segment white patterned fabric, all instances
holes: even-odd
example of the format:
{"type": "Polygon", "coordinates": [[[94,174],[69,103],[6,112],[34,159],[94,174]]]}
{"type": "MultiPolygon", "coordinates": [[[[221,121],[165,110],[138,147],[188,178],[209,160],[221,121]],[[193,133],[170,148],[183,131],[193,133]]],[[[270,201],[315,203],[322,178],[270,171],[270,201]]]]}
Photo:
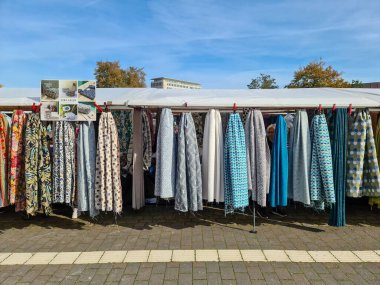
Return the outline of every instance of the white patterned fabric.
{"type": "Polygon", "coordinates": [[[164,199],[174,198],[175,194],[175,175],[176,169],[175,164],[175,141],[173,125],[174,120],[172,112],[170,109],[164,108],[161,113],[160,119],[160,123],[157,138],[156,166],[155,183],[155,195],[164,199]]]}
{"type": "Polygon", "coordinates": [[[75,190],[75,179],[76,175],[75,164],[75,125],[71,122],[61,121],[63,122],[55,122],[54,129],[54,146],[53,169],[53,203],[60,203],[73,204],[72,198],[75,190]]]}
{"type": "Polygon", "coordinates": [[[97,210],[108,211],[112,211],[118,214],[122,212],[122,192],[120,176],[120,160],[118,134],[112,114],[107,112],[103,112],[100,117],[99,121],[98,138],[98,144],[96,162],[95,198],[95,207],[97,210]]]}
{"type": "Polygon", "coordinates": [[[294,121],[290,129],[289,150],[289,181],[288,198],[292,199],[295,201],[304,203],[306,205],[310,205],[310,172],[311,150],[311,146],[309,125],[308,116],[306,111],[297,111],[294,121]]]}
{"type": "Polygon", "coordinates": [[[181,119],[179,127],[178,142],[177,159],[176,182],[175,209],[182,212],[192,211],[193,212],[203,209],[202,200],[202,181],[200,161],[195,126],[191,113],[183,113],[181,119]]]}
{"type": "Polygon", "coordinates": [[[271,160],[269,147],[267,141],[265,125],[261,111],[257,110],[253,110],[248,113],[245,124],[245,133],[247,153],[248,177],[248,184],[249,188],[252,192],[252,197],[253,201],[257,201],[258,205],[265,207],[267,200],[267,194],[269,193],[270,171],[270,160],[271,160]]]}
{"type": "Polygon", "coordinates": [[[310,189],[310,196],[311,204],[315,209],[324,210],[325,206],[331,206],[335,201],[335,196],[333,176],[332,155],[329,134],[328,128],[325,116],[324,114],[318,114],[314,116],[311,125],[311,154],[310,189]]]}
{"type": "Polygon", "coordinates": [[[224,202],[224,172],[223,149],[223,134],[221,116],[219,110],[212,109],[206,114],[205,125],[203,136],[202,163],[202,176],[203,194],[203,198],[209,202],[217,201],[217,203],[224,202]]]}

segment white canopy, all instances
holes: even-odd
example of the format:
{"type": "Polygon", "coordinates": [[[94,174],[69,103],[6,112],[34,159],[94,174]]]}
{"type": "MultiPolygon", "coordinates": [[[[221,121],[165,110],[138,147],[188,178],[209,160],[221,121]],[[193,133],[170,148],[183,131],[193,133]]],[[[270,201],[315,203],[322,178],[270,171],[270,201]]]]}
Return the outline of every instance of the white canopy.
{"type": "MultiPolygon", "coordinates": [[[[97,88],[96,101],[100,106],[105,102],[112,102],[112,105],[120,106],[139,107],[183,107],[187,104],[188,107],[200,108],[211,108],[209,107],[227,108],[232,107],[235,102],[238,107],[286,108],[308,108],[318,107],[320,103],[323,108],[332,107],[335,103],[337,107],[348,107],[350,103],[354,108],[367,107],[380,107],[380,89],[370,88],[318,88],[296,89],[239,89],[235,90],[229,89],[165,89],[143,88],[97,88]]],[[[34,103],[39,104],[40,88],[0,88],[0,106],[4,107],[9,106],[30,106],[34,103]]]]}

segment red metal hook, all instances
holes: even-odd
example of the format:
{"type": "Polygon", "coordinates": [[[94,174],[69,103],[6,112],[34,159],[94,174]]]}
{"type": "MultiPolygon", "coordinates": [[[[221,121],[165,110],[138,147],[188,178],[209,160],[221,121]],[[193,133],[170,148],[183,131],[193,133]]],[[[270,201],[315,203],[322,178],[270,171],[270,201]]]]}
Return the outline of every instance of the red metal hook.
{"type": "Polygon", "coordinates": [[[333,104],[332,111],[333,112],[335,112],[336,108],[336,104],[333,104]]]}
{"type": "Polygon", "coordinates": [[[352,104],[349,104],[349,110],[348,111],[350,117],[352,113],[352,104]]]}
{"type": "Polygon", "coordinates": [[[318,109],[319,113],[322,113],[322,106],[323,105],[319,104],[319,108],[318,109]]]}
{"type": "Polygon", "coordinates": [[[33,114],[36,110],[36,105],[37,104],[33,103],[32,108],[32,109],[33,114]]]}
{"type": "Polygon", "coordinates": [[[236,103],[234,103],[233,108],[233,112],[236,113],[237,108],[236,103]]]}

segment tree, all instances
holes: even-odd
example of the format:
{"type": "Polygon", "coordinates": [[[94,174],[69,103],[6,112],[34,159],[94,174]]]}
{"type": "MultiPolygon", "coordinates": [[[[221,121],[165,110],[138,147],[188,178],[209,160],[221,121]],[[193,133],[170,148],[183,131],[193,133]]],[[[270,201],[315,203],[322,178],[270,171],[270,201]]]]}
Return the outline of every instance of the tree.
{"type": "Polygon", "coordinates": [[[254,79],[252,79],[251,83],[248,85],[246,86],[250,89],[277,89],[278,87],[278,85],[276,83],[276,79],[273,78],[269,75],[261,73],[260,76],[259,76],[254,79]]]}
{"type": "Polygon", "coordinates": [[[364,85],[362,81],[358,80],[352,80],[351,85],[352,88],[364,88],[364,85]]]}
{"type": "Polygon", "coordinates": [[[326,63],[321,59],[319,61],[315,61],[311,62],[306,66],[301,68],[294,73],[294,78],[285,88],[306,88],[327,87],[344,88],[351,87],[351,84],[346,81],[342,78],[342,73],[337,71],[330,65],[326,67],[326,63]]]}
{"type": "Polygon", "coordinates": [[[109,61],[101,62],[97,62],[97,66],[94,73],[97,81],[97,87],[104,88],[106,87],[111,88],[131,87],[134,88],[145,87],[145,73],[142,68],[130,67],[126,70],[121,68],[119,61],[109,62],[109,61]]]}

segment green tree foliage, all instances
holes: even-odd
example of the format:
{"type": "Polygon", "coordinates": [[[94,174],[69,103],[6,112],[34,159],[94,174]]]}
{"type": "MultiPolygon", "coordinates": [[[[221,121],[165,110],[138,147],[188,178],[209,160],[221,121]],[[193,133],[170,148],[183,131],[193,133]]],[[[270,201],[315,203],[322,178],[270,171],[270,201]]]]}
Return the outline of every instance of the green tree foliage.
{"type": "Polygon", "coordinates": [[[146,87],[145,82],[145,73],[143,68],[130,67],[126,69],[121,68],[119,61],[110,62],[108,61],[101,61],[97,62],[97,66],[94,74],[96,78],[97,82],[97,87],[104,88],[120,88],[124,87],[137,88],[146,87]]]}
{"type": "Polygon", "coordinates": [[[273,78],[269,75],[261,73],[259,76],[254,79],[252,79],[251,83],[248,85],[246,86],[250,89],[277,89],[278,87],[278,85],[276,83],[276,79],[273,78]]]}
{"type": "Polygon", "coordinates": [[[352,80],[351,85],[352,88],[364,88],[364,85],[362,81],[358,80],[352,80]]]}
{"type": "Polygon", "coordinates": [[[342,77],[342,73],[335,70],[331,65],[327,66],[325,62],[321,58],[319,61],[315,61],[311,62],[306,66],[299,69],[300,70],[295,71],[293,79],[285,88],[310,88],[325,87],[344,88],[348,88],[352,85],[346,81],[342,77]]]}

